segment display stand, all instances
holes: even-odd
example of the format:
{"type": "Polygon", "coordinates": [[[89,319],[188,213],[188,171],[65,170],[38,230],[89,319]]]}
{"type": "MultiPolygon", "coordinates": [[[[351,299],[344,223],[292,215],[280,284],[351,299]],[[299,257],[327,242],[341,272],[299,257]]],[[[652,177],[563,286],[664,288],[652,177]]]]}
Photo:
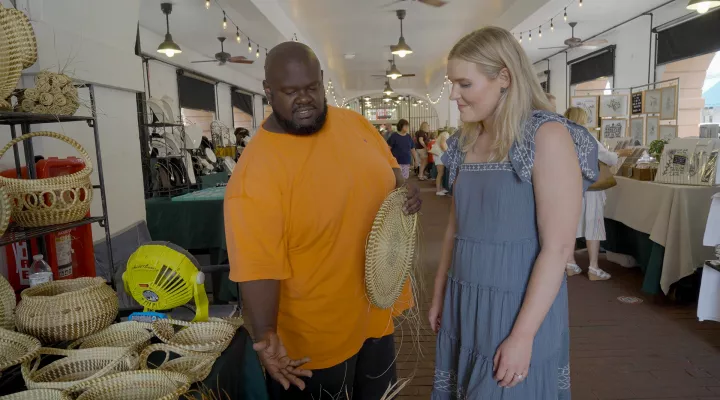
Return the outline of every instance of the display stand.
{"type": "MultiPolygon", "coordinates": [[[[95,99],[94,85],[90,84],[74,85],[79,88],[85,88],[89,89],[91,116],[62,116],[47,114],[38,114],[19,112],[0,112],[0,125],[6,125],[10,127],[12,140],[17,137],[16,127],[20,126],[22,136],[31,132],[31,125],[72,122],[86,122],[93,130],[94,141],[96,153],[96,169],[98,174],[99,184],[93,185],[93,189],[99,189],[102,208],[102,216],[88,217],[75,222],[44,227],[30,228],[24,228],[17,226],[12,226],[0,238],[0,246],[24,241],[28,241],[28,249],[30,249],[30,239],[36,239],[38,248],[45,258],[48,258],[47,248],[43,239],[44,235],[54,233],[97,222],[105,231],[105,241],[107,248],[108,260],[111,267],[110,283],[115,288],[114,275],[114,267],[107,207],[104,177],[95,99]]],[[[29,179],[36,179],[35,158],[32,139],[23,140],[24,157],[29,179]]],[[[17,178],[22,179],[20,155],[17,144],[13,146],[17,178]]]]}

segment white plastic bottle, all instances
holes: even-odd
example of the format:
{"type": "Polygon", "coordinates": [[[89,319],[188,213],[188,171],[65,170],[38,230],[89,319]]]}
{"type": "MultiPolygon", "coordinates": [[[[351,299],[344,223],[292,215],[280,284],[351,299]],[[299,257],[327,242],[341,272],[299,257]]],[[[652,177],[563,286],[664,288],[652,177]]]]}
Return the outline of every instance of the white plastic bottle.
{"type": "Polygon", "coordinates": [[[29,279],[30,287],[32,287],[42,283],[48,282],[53,280],[53,274],[51,269],[48,263],[44,261],[42,254],[38,254],[33,256],[33,262],[30,268],[29,273],[29,279]]]}

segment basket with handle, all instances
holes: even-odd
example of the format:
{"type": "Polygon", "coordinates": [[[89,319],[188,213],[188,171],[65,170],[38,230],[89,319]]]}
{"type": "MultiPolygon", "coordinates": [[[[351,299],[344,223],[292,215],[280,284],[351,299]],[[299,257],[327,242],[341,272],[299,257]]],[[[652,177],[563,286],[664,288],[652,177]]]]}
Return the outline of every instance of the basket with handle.
{"type": "Polygon", "coordinates": [[[135,351],[139,352],[149,345],[153,335],[150,324],[136,321],[126,321],[111,325],[104,329],[91,335],[79,339],[69,345],[68,348],[73,349],[77,348],[82,349],[101,347],[125,347],[135,351]]]}
{"type": "Polygon", "coordinates": [[[36,389],[32,390],[28,390],[12,394],[5,396],[0,396],[0,400],[72,400],[71,396],[62,391],[49,389],[36,389]]]}
{"type": "Polygon", "coordinates": [[[234,336],[237,328],[229,322],[214,321],[210,322],[191,322],[169,319],[158,319],[152,323],[152,327],[153,331],[158,338],[165,343],[182,349],[199,352],[205,352],[220,353],[225,350],[234,336]],[[182,328],[176,332],[176,326],[182,328]]]}
{"type": "Polygon", "coordinates": [[[0,372],[10,367],[24,362],[34,357],[41,347],[40,342],[34,337],[5,329],[0,329],[0,372]]]}
{"type": "Polygon", "coordinates": [[[18,331],[29,334],[37,338],[42,342],[47,343],[76,340],[102,330],[111,324],[117,315],[119,306],[117,296],[114,290],[100,277],[73,279],[47,282],[24,290],[21,294],[21,300],[16,309],[16,324],[18,331]]]}
{"type": "Polygon", "coordinates": [[[76,393],[82,391],[76,400],[175,400],[188,391],[191,382],[187,376],[177,372],[158,370],[140,370],[134,371],[120,372],[85,382],[72,391],[76,393]]]}
{"type": "Polygon", "coordinates": [[[203,381],[210,373],[215,361],[220,355],[220,353],[204,353],[187,350],[174,346],[163,343],[159,343],[150,345],[143,350],[139,357],[139,365],[141,369],[156,369],[181,373],[189,377],[192,382],[196,382],[203,381]],[[156,364],[149,360],[150,356],[157,352],[164,352],[164,359],[156,364]]]}
{"type": "Polygon", "coordinates": [[[78,221],[84,218],[89,211],[93,195],[93,190],[90,177],[93,168],[91,158],[78,142],[57,132],[40,131],[23,135],[9,142],[0,152],[0,158],[14,145],[24,140],[36,137],[48,137],[60,140],[74,147],[81,155],[85,163],[84,169],[72,174],[55,177],[39,179],[23,179],[9,178],[0,176],[0,186],[5,187],[12,209],[12,219],[19,225],[23,227],[39,227],[78,221]]]}
{"type": "Polygon", "coordinates": [[[30,389],[47,389],[70,390],[84,383],[113,373],[134,370],[138,368],[138,354],[127,348],[96,348],[73,350],[43,347],[39,349],[35,357],[22,363],[21,372],[26,385],[30,389]],[[41,367],[43,355],[58,356],[63,357],[41,367]]]}

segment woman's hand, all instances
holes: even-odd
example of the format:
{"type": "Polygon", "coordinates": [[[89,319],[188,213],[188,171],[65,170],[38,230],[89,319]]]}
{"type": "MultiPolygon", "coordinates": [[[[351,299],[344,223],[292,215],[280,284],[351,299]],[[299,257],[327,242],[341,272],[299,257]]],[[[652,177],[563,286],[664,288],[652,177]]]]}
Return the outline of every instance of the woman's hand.
{"type": "Polygon", "coordinates": [[[443,305],[444,301],[443,295],[434,295],[433,298],[428,317],[431,328],[436,335],[439,330],[442,314],[443,305]]]}
{"type": "Polygon", "coordinates": [[[533,341],[533,336],[528,336],[514,335],[511,333],[498,348],[494,357],[494,368],[495,378],[499,386],[509,388],[514,386],[523,381],[527,377],[530,363],[533,341]]]}

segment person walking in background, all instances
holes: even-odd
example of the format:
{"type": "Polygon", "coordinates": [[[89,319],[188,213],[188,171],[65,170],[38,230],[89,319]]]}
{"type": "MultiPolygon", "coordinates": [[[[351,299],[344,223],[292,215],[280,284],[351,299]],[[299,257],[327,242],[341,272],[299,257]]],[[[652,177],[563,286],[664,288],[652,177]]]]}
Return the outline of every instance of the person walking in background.
{"type": "Polygon", "coordinates": [[[417,156],[416,162],[419,166],[418,177],[419,180],[426,180],[425,170],[428,162],[427,143],[429,139],[428,130],[429,132],[429,124],[426,122],[422,122],[420,129],[416,132],[415,137],[415,149],[417,156]]]}
{"type": "Polygon", "coordinates": [[[575,246],[575,235],[582,204],[582,193],[598,176],[597,145],[587,130],[555,113],[542,90],[531,62],[513,34],[502,28],[487,27],[468,34],[453,47],[448,57],[447,74],[451,83],[450,99],[456,102],[464,125],[460,134],[449,139],[443,163],[449,171],[449,183],[453,191],[453,201],[442,247],[429,316],[431,327],[437,334],[436,363],[432,400],[476,399],[489,400],[566,400],[571,398],[570,386],[568,304],[565,264],[575,246]]]}
{"type": "MultiPolygon", "coordinates": [[[[588,278],[593,281],[610,279],[611,275],[598,267],[598,263],[600,247],[600,242],[606,239],[606,234],[604,220],[604,207],[606,200],[606,194],[604,190],[595,191],[591,190],[585,193],[583,200],[581,217],[577,229],[577,238],[585,238],[589,259],[588,278]]],[[[610,151],[595,139],[598,146],[598,157],[599,161],[611,167],[618,163],[618,155],[610,151]]],[[[587,114],[584,109],[577,107],[571,107],[565,113],[566,118],[582,126],[587,123],[587,114]]],[[[568,277],[582,273],[582,269],[578,265],[572,252],[567,262],[566,270],[568,277]]]]}
{"type": "Polygon", "coordinates": [[[445,196],[448,192],[443,187],[443,183],[445,168],[441,158],[447,150],[447,141],[449,137],[449,133],[445,130],[441,130],[436,141],[430,150],[430,152],[433,156],[434,163],[437,171],[436,182],[436,196],[445,196]]]}
{"type": "Polygon", "coordinates": [[[408,121],[404,119],[400,119],[397,124],[398,131],[392,133],[387,141],[392,153],[400,167],[403,178],[408,179],[411,165],[412,163],[412,155],[411,151],[414,145],[414,143],[411,137],[408,133],[409,129],[409,125],[408,121]]]}

